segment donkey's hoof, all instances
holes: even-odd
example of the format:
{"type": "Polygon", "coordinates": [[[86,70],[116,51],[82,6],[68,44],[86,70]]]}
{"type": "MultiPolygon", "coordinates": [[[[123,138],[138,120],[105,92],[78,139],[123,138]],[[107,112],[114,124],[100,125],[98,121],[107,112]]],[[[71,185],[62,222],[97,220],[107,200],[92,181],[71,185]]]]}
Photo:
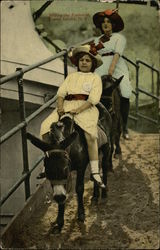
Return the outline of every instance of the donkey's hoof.
{"type": "Polygon", "coordinates": [[[119,158],[119,154],[116,154],[115,152],[114,157],[116,159],[118,159],[119,158]]]}
{"type": "Polygon", "coordinates": [[[115,159],[117,159],[121,158],[122,154],[123,153],[115,153],[114,156],[115,159]]]}
{"type": "Polygon", "coordinates": [[[113,167],[112,166],[108,168],[108,172],[114,173],[113,167]]]}
{"type": "Polygon", "coordinates": [[[50,230],[49,228],[49,233],[52,234],[60,234],[62,229],[63,228],[61,228],[57,225],[53,225],[55,226],[51,226],[50,230]]]}
{"type": "Polygon", "coordinates": [[[82,214],[78,214],[78,221],[83,222],[85,221],[85,214],[81,213],[82,214]]]}
{"type": "Polygon", "coordinates": [[[107,190],[102,190],[102,196],[101,194],[102,199],[105,199],[103,200],[107,199],[107,190]]]}
{"type": "Polygon", "coordinates": [[[98,204],[98,197],[94,197],[94,195],[91,199],[91,204],[94,205],[98,204]]]}

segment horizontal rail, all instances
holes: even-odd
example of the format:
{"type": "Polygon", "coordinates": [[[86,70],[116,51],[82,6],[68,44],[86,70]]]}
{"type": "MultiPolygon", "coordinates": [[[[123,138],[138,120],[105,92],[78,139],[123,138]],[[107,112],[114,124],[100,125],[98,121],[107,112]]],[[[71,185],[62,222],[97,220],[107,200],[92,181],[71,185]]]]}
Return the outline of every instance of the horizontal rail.
{"type": "Polygon", "coordinates": [[[138,65],[129,59],[125,56],[122,56],[122,58],[123,58],[128,62],[131,64],[136,67],[140,67],[138,65]]]}
{"type": "Polygon", "coordinates": [[[142,114],[138,112],[137,115],[138,116],[142,118],[147,120],[156,124],[158,124],[158,120],[153,119],[142,114]]]}
{"type": "Polygon", "coordinates": [[[8,214],[0,214],[0,217],[4,218],[7,217],[13,217],[15,215],[11,213],[6,213],[8,214]]]}
{"type": "MultiPolygon", "coordinates": [[[[1,59],[2,62],[7,62],[13,64],[18,64],[20,66],[30,66],[27,64],[14,61],[7,60],[1,59]]],[[[39,69],[43,69],[42,70],[51,72],[56,73],[60,75],[64,75],[64,73],[50,69],[49,69],[42,67],[38,67],[39,69]]]]}
{"type": "Polygon", "coordinates": [[[38,109],[33,113],[29,116],[28,116],[24,122],[22,122],[16,126],[0,138],[0,144],[2,144],[4,142],[17,132],[22,128],[26,126],[29,122],[42,112],[44,110],[56,101],[57,97],[58,96],[55,96],[47,102],[38,109]]]}
{"type": "MultiPolygon", "coordinates": [[[[28,92],[24,92],[25,95],[30,95],[31,96],[44,98],[44,95],[41,95],[28,92]]],[[[18,90],[15,90],[7,88],[2,88],[1,86],[1,90],[7,91],[10,92],[18,93],[18,90]]]]}
{"type": "Polygon", "coordinates": [[[138,121],[138,118],[132,115],[129,115],[128,117],[133,120],[136,121],[138,121]]]}
{"type": "Polygon", "coordinates": [[[32,120],[44,110],[51,105],[57,100],[57,95],[55,95],[55,96],[43,105],[33,113],[29,116],[26,118],[26,122],[27,124],[32,120]]]}
{"type": "Polygon", "coordinates": [[[33,166],[27,173],[23,174],[21,178],[13,185],[5,196],[4,195],[0,201],[0,206],[2,206],[7,199],[13,194],[20,185],[33,171],[39,164],[44,158],[44,156],[40,156],[33,166]]]}
{"type": "Polygon", "coordinates": [[[151,69],[159,74],[160,72],[160,71],[152,66],[151,66],[148,64],[138,59],[137,61],[136,59],[136,63],[139,64],[140,63],[147,67],[151,69]]]}
{"type": "Polygon", "coordinates": [[[133,90],[132,89],[132,93],[135,95],[137,95],[137,92],[133,90]]]}
{"type": "Polygon", "coordinates": [[[27,66],[23,68],[22,67],[22,71],[17,71],[11,74],[0,79],[0,85],[1,85],[9,81],[10,80],[19,76],[23,73],[23,74],[36,68],[53,60],[66,54],[66,50],[62,50],[62,51],[52,56],[41,61],[31,65],[27,66]]]}
{"type": "Polygon", "coordinates": [[[22,71],[17,71],[13,73],[1,78],[0,81],[0,85],[1,85],[9,81],[10,80],[19,76],[23,73],[23,74],[34,69],[51,61],[55,59],[65,55],[69,50],[70,52],[70,49],[81,45],[84,44],[86,44],[94,40],[93,36],[92,38],[88,39],[84,41],[71,46],[69,48],[65,49],[64,49],[60,52],[56,53],[56,54],[41,61],[35,63],[31,65],[27,66],[23,68],[22,67],[22,71]]]}
{"type": "Polygon", "coordinates": [[[160,100],[160,98],[155,95],[152,94],[141,88],[138,88],[138,91],[147,95],[157,100],[160,100]]]}

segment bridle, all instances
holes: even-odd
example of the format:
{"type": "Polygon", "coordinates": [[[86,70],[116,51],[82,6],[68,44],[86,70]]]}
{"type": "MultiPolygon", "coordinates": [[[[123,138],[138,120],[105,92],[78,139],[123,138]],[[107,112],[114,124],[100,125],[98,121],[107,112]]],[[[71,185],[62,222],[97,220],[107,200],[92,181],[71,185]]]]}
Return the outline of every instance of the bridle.
{"type": "MultiPolygon", "coordinates": [[[[66,186],[66,190],[68,194],[71,191],[72,183],[71,171],[68,170],[67,178],[66,179],[58,180],[49,180],[51,184],[51,185],[55,186],[53,185],[64,185],[66,186]]],[[[70,165],[71,161],[70,156],[69,157],[70,152],[70,148],[69,146],[68,150],[60,149],[52,149],[46,152],[46,156],[48,157],[53,153],[63,153],[67,159],[70,165]]],[[[73,131],[74,127],[74,115],[72,115],[72,116],[69,114],[64,115],[61,119],[65,117],[69,117],[71,120],[70,135],[73,131]]],[[[67,166],[66,167],[67,169],[67,166]]]]}
{"type": "Polygon", "coordinates": [[[72,172],[68,171],[68,174],[66,179],[58,180],[49,180],[52,186],[58,185],[62,185],[66,186],[66,191],[68,194],[71,190],[72,186],[72,178],[71,173],[72,172]]]}
{"type": "Polygon", "coordinates": [[[106,96],[102,95],[101,99],[102,97],[102,100],[107,100],[111,101],[112,105],[111,106],[108,110],[110,114],[114,114],[115,112],[115,101],[114,94],[115,88],[112,93],[112,96],[106,96]]]}

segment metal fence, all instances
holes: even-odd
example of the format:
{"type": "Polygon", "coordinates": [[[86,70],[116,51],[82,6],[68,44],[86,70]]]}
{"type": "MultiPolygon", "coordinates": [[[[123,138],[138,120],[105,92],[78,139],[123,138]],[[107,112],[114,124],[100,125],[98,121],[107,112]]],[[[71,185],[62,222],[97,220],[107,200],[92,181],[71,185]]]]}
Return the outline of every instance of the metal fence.
{"type": "MultiPolygon", "coordinates": [[[[10,189],[7,194],[2,197],[0,203],[1,207],[5,202],[16,190],[24,181],[25,191],[25,199],[27,200],[30,196],[30,176],[33,171],[43,159],[45,157],[40,156],[29,170],[28,156],[27,139],[26,134],[27,130],[27,126],[31,120],[38,116],[40,113],[51,105],[56,101],[56,96],[55,96],[43,105],[33,113],[30,116],[26,117],[25,112],[25,106],[23,86],[23,77],[24,73],[28,72],[57,58],[62,57],[64,58],[64,78],[68,75],[67,64],[67,54],[71,47],[69,48],[58,53],[46,59],[29,66],[22,68],[17,68],[15,73],[11,74],[0,79],[0,85],[1,85],[17,77],[18,90],[19,94],[19,109],[21,122],[16,126],[5,134],[0,138],[0,145],[7,140],[17,132],[21,130],[22,145],[23,159],[23,173],[21,177],[10,189]]],[[[159,117],[157,113],[157,119],[155,120],[149,117],[142,115],[139,111],[139,92],[143,93],[155,99],[157,103],[158,108],[159,99],[159,71],[151,66],[139,60],[135,63],[126,57],[124,55],[123,58],[135,68],[136,78],[136,89],[132,92],[135,96],[136,116],[128,116],[136,122],[138,121],[138,117],[141,117],[150,121],[157,124],[159,123],[159,117]],[[139,88],[139,69],[141,63],[153,71],[157,72],[157,95],[152,94],[141,88],[139,88]]],[[[93,37],[81,43],[74,45],[73,47],[93,41],[93,37]]]]}

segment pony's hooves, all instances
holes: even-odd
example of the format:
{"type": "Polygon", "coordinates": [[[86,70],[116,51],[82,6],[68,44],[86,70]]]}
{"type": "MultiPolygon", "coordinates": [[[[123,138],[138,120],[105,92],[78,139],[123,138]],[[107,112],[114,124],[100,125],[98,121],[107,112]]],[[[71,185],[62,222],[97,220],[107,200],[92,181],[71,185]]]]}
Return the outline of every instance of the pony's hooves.
{"type": "Polygon", "coordinates": [[[91,204],[94,204],[92,205],[97,204],[98,204],[98,197],[94,197],[94,195],[91,199],[91,204]]]}
{"type": "Polygon", "coordinates": [[[114,173],[114,171],[112,167],[110,168],[108,168],[108,172],[110,172],[114,173]]]}
{"type": "Polygon", "coordinates": [[[83,222],[85,221],[85,215],[83,214],[79,214],[78,217],[78,221],[83,222]]]}
{"type": "Polygon", "coordinates": [[[115,159],[119,159],[121,155],[122,154],[116,153],[115,152],[114,157],[115,159]]]}
{"type": "Polygon", "coordinates": [[[102,190],[102,197],[101,195],[102,199],[105,199],[103,200],[107,199],[107,191],[105,189],[104,192],[102,190]]]}
{"type": "Polygon", "coordinates": [[[61,227],[60,229],[58,225],[55,225],[51,227],[49,231],[50,234],[60,234],[61,232],[61,227]]]}

